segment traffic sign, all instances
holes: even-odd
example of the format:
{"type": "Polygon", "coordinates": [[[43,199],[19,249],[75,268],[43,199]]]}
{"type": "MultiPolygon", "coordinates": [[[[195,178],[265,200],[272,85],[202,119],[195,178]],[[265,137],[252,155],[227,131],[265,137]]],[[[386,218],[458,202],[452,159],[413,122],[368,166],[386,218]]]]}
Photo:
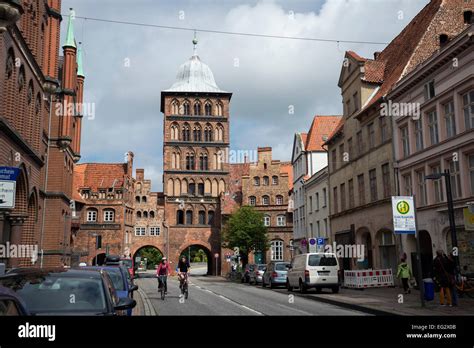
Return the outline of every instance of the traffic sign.
{"type": "Polygon", "coordinates": [[[325,243],[325,238],[317,238],[317,245],[319,246],[323,246],[325,243]]]}
{"type": "Polygon", "coordinates": [[[0,180],[0,208],[13,209],[15,206],[15,202],[16,182],[14,181],[0,180]]]}
{"type": "Polygon", "coordinates": [[[16,167],[0,167],[0,180],[12,181],[16,181],[17,178],[20,172],[20,169],[16,167]]]}
{"type": "Polygon", "coordinates": [[[394,229],[394,234],[416,234],[415,209],[414,202],[412,196],[392,196],[392,209],[394,229]]]}
{"type": "Polygon", "coordinates": [[[315,238],[310,238],[309,241],[309,252],[316,252],[317,250],[316,246],[317,242],[315,238]]]}
{"type": "Polygon", "coordinates": [[[215,253],[214,256],[216,259],[219,258],[219,253],[215,253]]]}

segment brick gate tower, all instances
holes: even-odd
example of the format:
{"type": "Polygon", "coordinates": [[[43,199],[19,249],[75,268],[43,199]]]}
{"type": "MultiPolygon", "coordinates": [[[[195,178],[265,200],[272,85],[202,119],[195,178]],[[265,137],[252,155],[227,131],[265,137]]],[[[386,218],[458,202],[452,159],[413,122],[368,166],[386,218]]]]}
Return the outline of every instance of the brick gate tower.
{"type": "Polygon", "coordinates": [[[197,40],[193,39],[194,55],[179,68],[175,82],[171,87],[161,92],[161,111],[164,115],[163,184],[165,207],[165,251],[172,262],[177,262],[180,254],[193,245],[201,247],[208,255],[208,274],[216,274],[214,258],[215,253],[221,254],[221,200],[228,190],[229,178],[229,165],[227,160],[229,144],[229,105],[232,94],[222,90],[217,86],[212,72],[208,66],[202,62],[197,54],[197,40]]]}

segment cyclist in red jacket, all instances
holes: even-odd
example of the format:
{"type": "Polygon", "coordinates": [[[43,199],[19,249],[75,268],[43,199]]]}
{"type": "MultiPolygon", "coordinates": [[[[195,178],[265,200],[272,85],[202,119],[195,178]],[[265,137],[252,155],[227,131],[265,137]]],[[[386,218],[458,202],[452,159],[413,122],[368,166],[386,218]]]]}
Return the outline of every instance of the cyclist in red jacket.
{"type": "Polygon", "coordinates": [[[158,280],[158,288],[160,287],[162,280],[164,284],[165,295],[167,292],[167,276],[171,274],[171,269],[166,257],[163,257],[157,269],[156,276],[157,274],[158,280]]]}

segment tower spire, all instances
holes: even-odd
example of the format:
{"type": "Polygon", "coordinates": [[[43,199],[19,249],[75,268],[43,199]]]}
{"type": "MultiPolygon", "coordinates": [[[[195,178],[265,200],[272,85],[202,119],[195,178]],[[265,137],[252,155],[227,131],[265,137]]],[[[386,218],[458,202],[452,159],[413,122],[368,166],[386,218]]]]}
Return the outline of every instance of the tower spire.
{"type": "Polygon", "coordinates": [[[80,41],[77,53],[77,76],[85,77],[84,76],[83,65],[82,48],[82,44],[80,41]]]}
{"type": "Polygon", "coordinates": [[[194,46],[193,51],[193,56],[197,56],[197,46],[198,42],[196,29],[194,32],[194,37],[192,41],[194,46]]]}
{"type": "Polygon", "coordinates": [[[74,8],[70,8],[67,33],[66,40],[64,47],[68,46],[70,47],[77,48],[76,45],[75,37],[74,36],[73,21],[75,17],[75,13],[73,9],[74,8]]]}

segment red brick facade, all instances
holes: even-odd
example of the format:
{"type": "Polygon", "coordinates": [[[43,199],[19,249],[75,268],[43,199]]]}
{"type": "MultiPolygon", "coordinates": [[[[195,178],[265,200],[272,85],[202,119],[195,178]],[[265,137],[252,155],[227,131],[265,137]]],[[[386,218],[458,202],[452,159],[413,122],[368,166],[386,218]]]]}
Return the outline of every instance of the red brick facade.
{"type": "MultiPolygon", "coordinates": [[[[2,6],[16,7],[20,16],[13,16],[6,30],[0,32],[0,166],[17,167],[21,169],[16,188],[16,204],[14,209],[0,209],[0,243],[37,244],[44,256],[40,262],[45,266],[69,263],[71,254],[70,243],[72,180],[74,164],[80,157],[79,150],[81,117],[79,113],[74,114],[56,113],[58,103],[82,103],[82,90],[85,76],[77,77],[76,43],[63,46],[64,58],[58,56],[60,44],[61,0],[48,0],[28,1],[24,0],[19,8],[12,2],[2,2],[2,6]]],[[[8,266],[31,265],[30,259],[11,259],[7,261],[8,266]]]]}

